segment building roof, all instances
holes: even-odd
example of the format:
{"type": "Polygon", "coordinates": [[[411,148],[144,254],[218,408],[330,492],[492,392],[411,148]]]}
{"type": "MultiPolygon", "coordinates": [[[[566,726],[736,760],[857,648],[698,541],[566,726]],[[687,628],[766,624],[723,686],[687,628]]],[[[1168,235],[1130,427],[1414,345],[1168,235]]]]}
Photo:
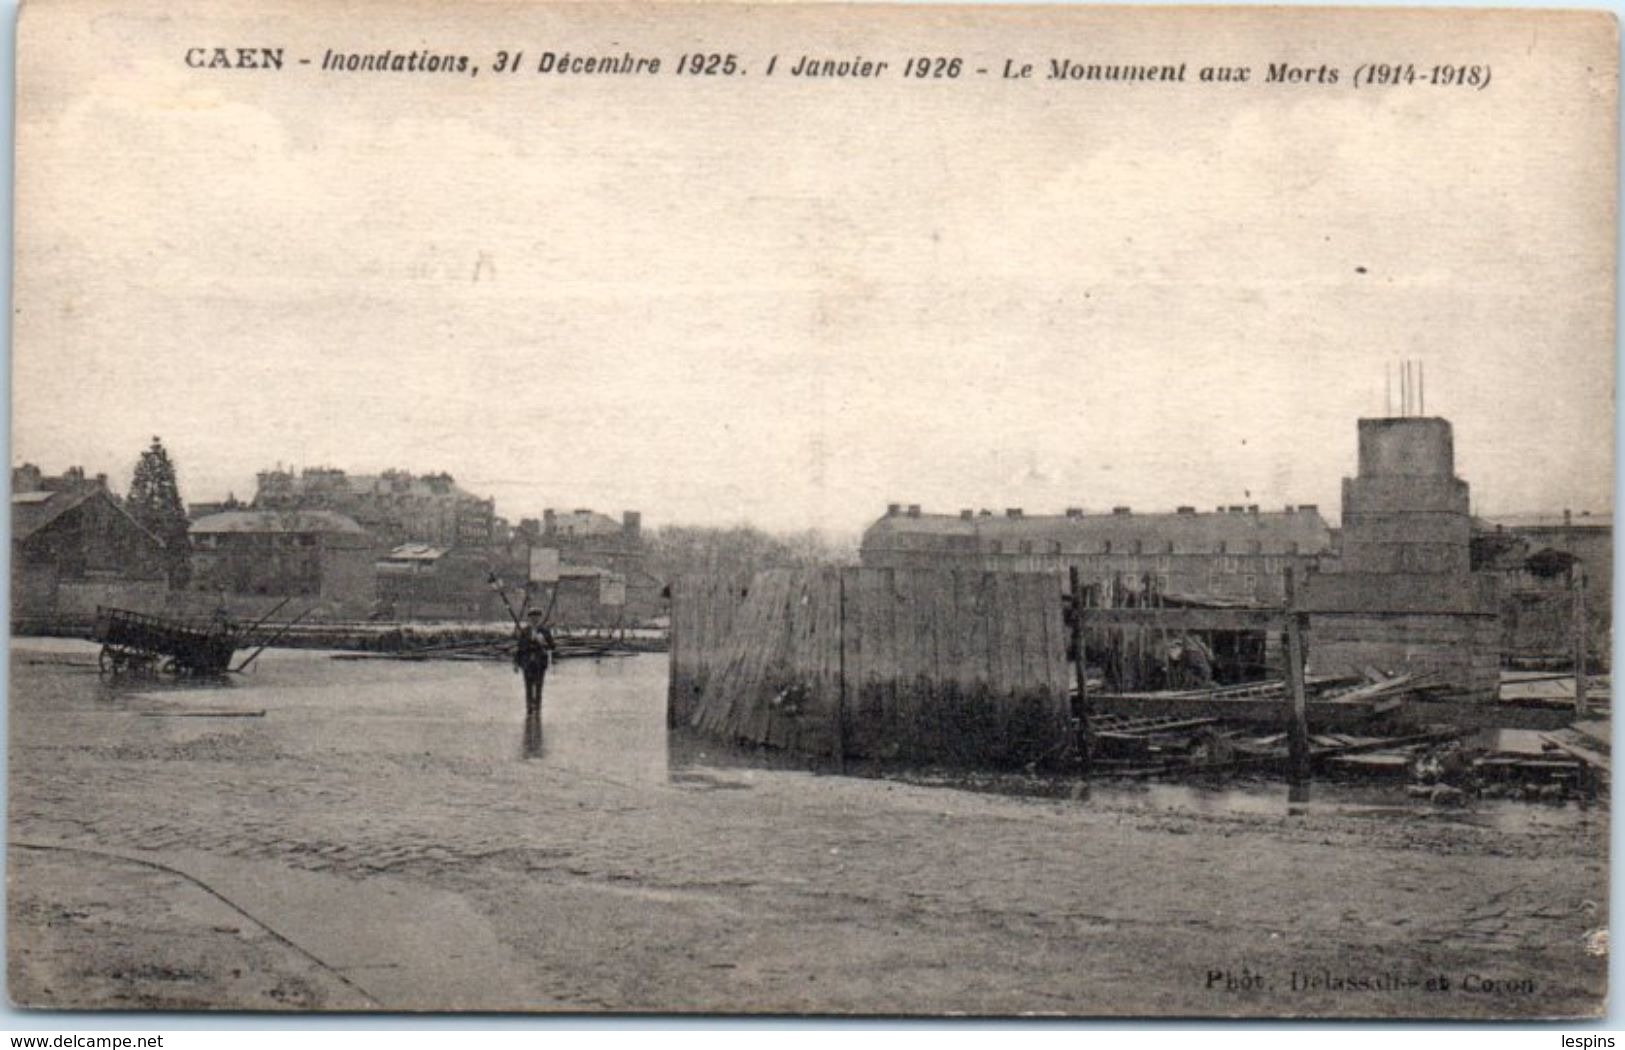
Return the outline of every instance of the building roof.
{"type": "Polygon", "coordinates": [[[47,491],[14,493],[12,497],[12,538],[14,542],[23,540],[44,528],[63,514],[87,501],[94,493],[90,491],[47,491]]]}
{"type": "Polygon", "coordinates": [[[192,534],[261,533],[302,533],[366,535],[366,531],[351,518],[333,511],[317,510],[295,510],[291,511],[231,511],[206,516],[193,523],[190,528],[192,534]]]}
{"type": "Polygon", "coordinates": [[[864,533],[863,547],[873,549],[910,545],[909,536],[972,536],[985,541],[1059,541],[1067,548],[1101,549],[1109,542],[1113,551],[1131,551],[1140,543],[1146,553],[1161,553],[1171,544],[1174,553],[1214,553],[1222,542],[1232,554],[1249,552],[1256,541],[1262,553],[1288,553],[1294,549],[1306,555],[1329,549],[1332,531],[1313,505],[1281,512],[1231,511],[1212,513],[1112,513],[1104,514],[964,517],[957,515],[894,513],[881,518],[864,533]]]}
{"type": "Polygon", "coordinates": [[[440,560],[448,553],[448,549],[420,543],[407,543],[394,548],[380,560],[400,562],[431,562],[440,560]]]}
{"type": "Polygon", "coordinates": [[[608,515],[588,509],[584,508],[566,512],[553,512],[550,519],[551,527],[559,534],[579,536],[608,535],[617,535],[622,532],[622,523],[608,515]]]}
{"type": "Polygon", "coordinates": [[[61,491],[38,491],[14,493],[12,497],[12,539],[14,543],[25,541],[45,528],[68,512],[94,499],[102,499],[133,527],[162,547],[162,541],[143,526],[104,488],[95,487],[61,491]]]}
{"type": "Polygon", "coordinates": [[[1588,511],[1566,513],[1530,513],[1495,515],[1475,519],[1475,524],[1481,521],[1491,526],[1499,526],[1511,529],[1595,528],[1612,529],[1612,512],[1593,513],[1588,511]]]}

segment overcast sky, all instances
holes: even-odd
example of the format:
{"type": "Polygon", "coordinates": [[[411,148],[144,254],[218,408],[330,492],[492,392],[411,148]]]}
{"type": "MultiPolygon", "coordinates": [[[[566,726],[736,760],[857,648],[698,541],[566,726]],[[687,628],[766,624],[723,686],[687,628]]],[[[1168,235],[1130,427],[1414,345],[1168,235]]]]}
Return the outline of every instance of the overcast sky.
{"type": "Polygon", "coordinates": [[[183,6],[90,19],[70,5],[29,9],[21,31],[13,458],[56,471],[75,463],[125,486],[140,448],[161,434],[192,500],[252,495],[255,471],[275,465],[450,472],[512,520],[550,507],[641,508],[648,524],[753,522],[773,528],[859,529],[895,500],[936,509],[1320,503],[1331,515],[1354,461],[1356,418],[1384,413],[1384,367],[1405,357],[1425,361],[1428,411],[1454,421],[1458,464],[1481,511],[1608,507],[1612,489],[1613,41],[1600,18],[1542,22],[1527,14],[1358,17],[1303,9],[1274,27],[1257,11],[1196,28],[1185,13],[1075,11],[1059,29],[1035,11],[873,12],[868,30],[838,10],[700,16],[678,7],[594,23],[594,13],[491,10],[487,20],[333,23],[273,12],[237,26],[187,15],[183,6]],[[761,67],[772,52],[902,59],[913,53],[963,53],[975,66],[1063,57],[1204,63],[1333,62],[1349,72],[1371,54],[1490,63],[1488,91],[1026,83],[767,80],[761,67]],[[325,76],[292,60],[338,50],[431,47],[486,62],[499,47],[674,54],[704,44],[737,50],[753,73],[731,83],[675,78],[325,76]],[[278,74],[189,70],[184,49],[217,42],[283,45],[292,67],[278,74]]]}

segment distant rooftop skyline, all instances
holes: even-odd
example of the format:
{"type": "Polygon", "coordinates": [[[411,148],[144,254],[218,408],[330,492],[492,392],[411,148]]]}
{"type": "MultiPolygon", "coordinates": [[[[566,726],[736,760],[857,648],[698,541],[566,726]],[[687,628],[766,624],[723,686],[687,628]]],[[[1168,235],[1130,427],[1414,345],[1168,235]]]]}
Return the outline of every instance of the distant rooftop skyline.
{"type": "MultiPolygon", "coordinates": [[[[751,524],[777,531],[798,531],[814,527],[836,534],[859,534],[895,504],[903,511],[918,503],[921,515],[957,516],[967,509],[980,516],[984,511],[1001,518],[1013,507],[1030,516],[1063,516],[1074,507],[1089,515],[1107,515],[1124,506],[1137,515],[1173,514],[1187,505],[1200,515],[1256,505],[1261,513],[1280,513],[1296,507],[1314,508],[1335,528],[1340,520],[1340,494],[1325,502],[1303,500],[1267,505],[1253,498],[1228,503],[1152,502],[1140,504],[1075,502],[1060,504],[977,503],[972,500],[934,506],[902,498],[887,499],[852,521],[834,523],[753,521],[748,519],[682,519],[650,514],[638,501],[622,506],[603,501],[561,499],[545,500],[532,508],[516,509],[495,492],[467,485],[456,471],[435,467],[422,471],[407,467],[356,469],[326,462],[308,467],[284,463],[245,471],[246,484],[214,493],[193,492],[184,463],[178,464],[182,493],[187,503],[218,503],[233,495],[246,505],[254,498],[256,476],[262,471],[276,469],[297,475],[304,470],[340,470],[351,476],[379,476],[390,470],[402,470],[416,477],[444,473],[454,477],[457,488],[479,498],[495,498],[496,513],[516,526],[522,518],[541,518],[548,508],[567,515],[587,511],[617,519],[625,510],[640,511],[649,526],[751,524]]],[[[1485,508],[1480,505],[1478,487],[1471,478],[1464,477],[1471,487],[1475,517],[1551,522],[1561,521],[1565,509],[1576,518],[1591,517],[1612,521],[1612,508],[1563,505],[1545,507],[1485,508]]],[[[132,456],[126,470],[104,470],[104,465],[35,463],[47,475],[59,474],[73,466],[82,467],[88,475],[107,472],[109,487],[117,494],[125,493],[137,457],[132,456]]],[[[1351,441],[1347,477],[1355,474],[1351,441]]],[[[1459,460],[1462,452],[1458,444],[1457,476],[1462,476],[1459,460]]],[[[171,455],[180,458],[175,449],[170,448],[171,455]]]]}

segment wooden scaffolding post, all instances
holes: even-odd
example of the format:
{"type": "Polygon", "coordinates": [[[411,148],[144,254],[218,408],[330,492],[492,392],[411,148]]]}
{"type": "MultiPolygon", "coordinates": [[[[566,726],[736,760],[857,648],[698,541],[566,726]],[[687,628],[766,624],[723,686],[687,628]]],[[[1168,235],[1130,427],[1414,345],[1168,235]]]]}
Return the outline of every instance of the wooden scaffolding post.
{"type": "Polygon", "coordinates": [[[679,605],[680,579],[674,578],[670,585],[670,624],[668,630],[668,689],[666,711],[666,722],[668,729],[676,727],[678,723],[677,712],[677,691],[684,685],[680,648],[682,631],[680,627],[679,605]]]}
{"type": "Polygon", "coordinates": [[[1084,592],[1078,568],[1072,565],[1069,569],[1069,598],[1071,617],[1071,633],[1077,694],[1075,711],[1077,724],[1077,745],[1081,774],[1085,777],[1091,776],[1094,746],[1088,698],[1085,641],[1085,609],[1084,592]]]}
{"type": "Polygon", "coordinates": [[[1587,664],[1586,584],[1585,573],[1576,565],[1571,570],[1571,587],[1573,594],[1573,657],[1575,672],[1575,712],[1577,717],[1585,718],[1589,715],[1587,664]]]}
{"type": "Polygon", "coordinates": [[[1296,590],[1295,568],[1288,566],[1284,575],[1289,694],[1288,699],[1290,706],[1288,727],[1289,747],[1289,783],[1296,785],[1308,784],[1311,776],[1309,742],[1307,729],[1302,622],[1296,590]]]}
{"type": "Polygon", "coordinates": [[[838,620],[836,641],[837,649],[837,684],[833,704],[832,747],[838,773],[844,774],[846,769],[845,715],[847,682],[846,665],[846,570],[837,568],[838,596],[837,608],[838,620]]]}

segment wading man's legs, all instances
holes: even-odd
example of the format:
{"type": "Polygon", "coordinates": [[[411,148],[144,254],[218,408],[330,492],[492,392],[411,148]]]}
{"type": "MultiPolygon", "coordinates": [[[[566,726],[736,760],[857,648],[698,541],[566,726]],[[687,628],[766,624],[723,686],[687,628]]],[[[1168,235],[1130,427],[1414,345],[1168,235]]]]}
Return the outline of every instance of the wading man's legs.
{"type": "Polygon", "coordinates": [[[542,694],[545,672],[540,670],[534,671],[527,670],[524,675],[526,709],[528,713],[539,713],[542,699],[542,694]]]}

